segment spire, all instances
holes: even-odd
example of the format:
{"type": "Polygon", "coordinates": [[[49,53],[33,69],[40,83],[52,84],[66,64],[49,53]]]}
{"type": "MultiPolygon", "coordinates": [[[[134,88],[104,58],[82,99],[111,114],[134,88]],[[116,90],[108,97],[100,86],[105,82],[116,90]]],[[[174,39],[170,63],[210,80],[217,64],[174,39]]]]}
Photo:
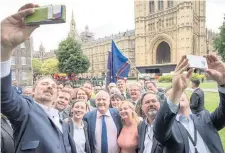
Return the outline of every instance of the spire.
{"type": "Polygon", "coordinates": [[[76,25],[73,12],[72,10],[71,22],[70,25],[70,30],[68,34],[68,36],[74,38],[76,40],[80,40],[79,36],[76,30],[76,25]]]}

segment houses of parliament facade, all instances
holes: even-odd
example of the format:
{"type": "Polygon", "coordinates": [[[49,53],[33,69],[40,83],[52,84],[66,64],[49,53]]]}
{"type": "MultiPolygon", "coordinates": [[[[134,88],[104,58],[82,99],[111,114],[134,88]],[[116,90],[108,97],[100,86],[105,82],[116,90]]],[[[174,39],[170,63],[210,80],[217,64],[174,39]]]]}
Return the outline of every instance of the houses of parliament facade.
{"type": "MultiPolygon", "coordinates": [[[[134,0],[134,10],[135,29],[104,37],[105,38],[94,39],[94,34],[90,32],[88,26],[85,27],[85,31],[79,34],[76,30],[76,23],[72,14],[72,19],[71,19],[69,36],[82,43],[82,47],[84,54],[88,56],[90,62],[90,66],[87,73],[81,74],[85,77],[91,76],[94,77],[100,77],[105,75],[107,71],[107,67],[108,53],[111,49],[111,43],[113,39],[125,56],[129,58],[131,65],[131,70],[129,75],[134,77],[137,75],[136,71],[137,69],[140,73],[149,74],[155,74],[160,75],[163,73],[169,73],[175,69],[175,66],[183,54],[204,55],[212,50],[212,43],[216,34],[211,31],[206,29],[206,4],[205,0],[193,1],[192,0],[188,1],[181,0],[177,1],[171,0],[134,0]]],[[[42,53],[43,58],[48,58],[42,53]]],[[[48,54],[54,57],[54,54],[48,54]]]]}

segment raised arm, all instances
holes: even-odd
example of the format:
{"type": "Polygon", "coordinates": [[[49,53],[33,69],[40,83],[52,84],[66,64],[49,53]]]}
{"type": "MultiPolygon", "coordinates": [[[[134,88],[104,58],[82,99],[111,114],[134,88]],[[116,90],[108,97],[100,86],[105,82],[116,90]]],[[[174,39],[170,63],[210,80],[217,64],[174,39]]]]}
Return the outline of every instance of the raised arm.
{"type": "Polygon", "coordinates": [[[206,56],[206,57],[209,69],[205,71],[210,75],[210,77],[216,81],[219,87],[219,91],[220,101],[219,107],[212,113],[211,114],[211,120],[216,129],[219,130],[225,127],[225,86],[225,66],[223,62],[219,60],[216,56],[212,55],[210,55],[206,56]]]}
{"type": "Polygon", "coordinates": [[[11,86],[10,62],[10,58],[12,54],[14,48],[26,40],[30,35],[37,27],[38,26],[26,26],[24,21],[24,17],[33,13],[35,9],[32,9],[38,5],[31,4],[27,4],[25,5],[19,9],[18,13],[15,14],[8,17],[2,21],[1,22],[1,76],[0,74],[1,80],[1,109],[2,113],[8,117],[11,121],[22,121],[24,117],[28,112],[30,107],[31,101],[30,99],[25,99],[23,98],[14,91],[11,86]]]}
{"type": "Polygon", "coordinates": [[[184,55],[181,60],[177,66],[173,75],[172,86],[171,92],[169,98],[166,98],[159,111],[154,122],[153,131],[154,131],[154,135],[158,141],[162,144],[163,144],[170,138],[171,134],[172,125],[173,125],[177,112],[178,114],[179,108],[179,104],[180,98],[187,87],[193,70],[191,68],[188,72],[186,76],[182,74],[188,67],[188,61],[184,55]]]}

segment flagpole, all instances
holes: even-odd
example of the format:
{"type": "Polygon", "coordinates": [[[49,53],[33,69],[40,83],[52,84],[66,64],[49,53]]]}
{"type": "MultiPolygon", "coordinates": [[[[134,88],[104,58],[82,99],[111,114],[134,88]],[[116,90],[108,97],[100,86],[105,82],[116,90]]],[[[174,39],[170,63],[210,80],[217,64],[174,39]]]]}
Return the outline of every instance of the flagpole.
{"type": "Polygon", "coordinates": [[[137,81],[139,81],[139,77],[138,74],[142,75],[141,74],[140,71],[136,68],[130,59],[128,58],[129,63],[131,64],[133,68],[137,73],[137,81]]]}

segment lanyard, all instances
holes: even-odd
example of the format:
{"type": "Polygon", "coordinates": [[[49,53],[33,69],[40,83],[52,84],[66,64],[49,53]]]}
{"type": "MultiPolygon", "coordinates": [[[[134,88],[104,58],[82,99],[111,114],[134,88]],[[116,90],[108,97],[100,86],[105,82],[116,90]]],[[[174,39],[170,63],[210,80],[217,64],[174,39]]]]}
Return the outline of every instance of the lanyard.
{"type": "Polygon", "coordinates": [[[197,141],[197,130],[193,121],[194,129],[194,141],[193,139],[189,133],[185,127],[185,129],[188,135],[188,136],[192,143],[195,149],[195,153],[199,153],[196,147],[197,141]]]}

